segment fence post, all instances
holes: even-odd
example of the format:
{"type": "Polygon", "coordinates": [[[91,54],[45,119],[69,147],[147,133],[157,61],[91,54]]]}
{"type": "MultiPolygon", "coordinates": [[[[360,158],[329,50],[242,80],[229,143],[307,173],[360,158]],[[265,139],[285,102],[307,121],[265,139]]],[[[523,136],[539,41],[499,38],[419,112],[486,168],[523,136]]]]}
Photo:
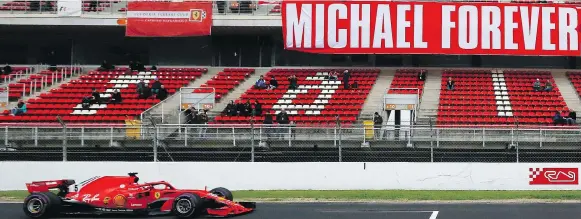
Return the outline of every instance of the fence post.
{"type": "Polygon", "coordinates": [[[542,127],[539,131],[539,142],[541,149],[543,146],[543,132],[542,127]]]}
{"type": "Polygon", "coordinates": [[[62,148],[63,152],[63,161],[66,162],[67,160],[67,128],[65,125],[63,128],[63,144],[62,148]]]}
{"type": "Polygon", "coordinates": [[[486,143],[486,132],[485,134],[486,130],[484,127],[482,130],[482,138],[483,136],[482,140],[483,138],[482,142],[482,146],[485,147],[486,145],[485,141],[486,143]]]}
{"type": "Polygon", "coordinates": [[[5,137],[4,135],[5,141],[5,146],[8,146],[9,142],[8,138],[9,136],[8,126],[5,126],[5,137]]]}
{"type": "Polygon", "coordinates": [[[37,146],[38,146],[38,136],[39,132],[38,131],[38,127],[35,127],[34,130],[34,145],[37,146]]]}
{"type": "Polygon", "coordinates": [[[342,129],[341,124],[338,120],[337,123],[338,128],[339,126],[339,135],[338,148],[339,158],[339,162],[342,162],[342,129]]]}
{"type": "Polygon", "coordinates": [[[235,133],[235,129],[236,128],[232,127],[232,134],[233,146],[236,146],[236,140],[235,133]]]}
{"type": "Polygon", "coordinates": [[[255,130],[253,120],[251,120],[251,151],[251,162],[255,162],[255,130]]]}
{"type": "Polygon", "coordinates": [[[153,149],[154,162],[156,162],[158,161],[157,156],[158,158],[158,141],[159,127],[155,126],[155,132],[153,140],[154,140],[153,149]]]}

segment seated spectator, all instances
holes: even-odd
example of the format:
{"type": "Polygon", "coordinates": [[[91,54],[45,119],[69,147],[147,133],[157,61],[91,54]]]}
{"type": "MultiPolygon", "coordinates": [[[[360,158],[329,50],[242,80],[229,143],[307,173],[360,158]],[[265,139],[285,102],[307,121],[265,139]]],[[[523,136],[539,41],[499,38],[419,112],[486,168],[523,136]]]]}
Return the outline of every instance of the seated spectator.
{"type": "Polygon", "coordinates": [[[139,93],[139,98],[143,99],[147,99],[147,98],[151,97],[152,93],[151,94],[151,89],[147,86],[142,89],[140,95],[139,93]]]}
{"type": "Polygon", "coordinates": [[[104,71],[109,71],[114,69],[114,66],[110,64],[105,60],[102,63],[102,64],[99,69],[99,70],[104,71]]]}
{"type": "Polygon", "coordinates": [[[142,93],[144,88],[147,87],[147,86],[144,81],[145,80],[141,79],[140,80],[137,84],[137,88],[136,90],[138,94],[141,94],[142,93]]]}
{"type": "Polygon", "coordinates": [[[229,104],[226,106],[225,111],[226,115],[231,116],[235,116],[237,113],[236,105],[232,99],[229,104]]]}
{"type": "Polygon", "coordinates": [[[162,86],[162,84],[159,80],[157,76],[154,77],[154,82],[151,86],[151,92],[154,94],[158,94],[158,93],[162,86]]]}
{"type": "Polygon", "coordinates": [[[450,76],[447,82],[447,89],[450,90],[454,90],[455,86],[455,82],[450,76]]]}
{"type": "Polygon", "coordinates": [[[267,112],[264,119],[263,124],[268,125],[272,125],[273,123],[273,119],[272,115],[268,112],[267,112]]]}
{"type": "Polygon", "coordinates": [[[157,71],[157,69],[156,65],[152,65],[152,68],[151,66],[150,71],[157,71]]]}
{"type": "Polygon", "coordinates": [[[86,110],[90,109],[91,104],[92,100],[93,97],[91,96],[92,97],[86,96],[88,97],[84,97],[82,101],[81,106],[84,110],[86,110]]]}
{"type": "Polygon", "coordinates": [[[357,80],[356,82],[355,80],[351,86],[352,89],[358,89],[358,85],[357,80]]]}
{"type": "Polygon", "coordinates": [[[576,112],[571,110],[566,118],[567,124],[570,125],[576,124],[576,112]]]}
{"type": "Polygon", "coordinates": [[[22,99],[20,99],[17,104],[15,108],[11,110],[11,115],[16,116],[16,115],[20,115],[26,113],[27,109],[26,104],[22,99]]]}
{"type": "Polygon", "coordinates": [[[254,117],[255,116],[261,116],[262,114],[262,107],[260,103],[259,104],[258,100],[255,100],[253,112],[254,117]]]}
{"type": "Polygon", "coordinates": [[[421,81],[425,81],[426,77],[425,73],[426,72],[422,71],[418,74],[418,80],[421,81]]]}
{"type": "Polygon", "coordinates": [[[549,81],[551,80],[547,80],[545,84],[544,92],[545,91],[552,91],[553,87],[551,82],[549,81]]]}
{"type": "Polygon", "coordinates": [[[164,85],[161,85],[160,89],[158,91],[157,96],[156,94],[157,99],[161,100],[161,101],[165,100],[168,96],[168,92],[164,85]]]}
{"type": "Polygon", "coordinates": [[[268,88],[269,90],[276,89],[278,86],[278,82],[274,76],[272,76],[269,82],[269,86],[268,88]]]}
{"type": "Polygon", "coordinates": [[[252,105],[250,101],[251,100],[247,100],[247,101],[244,105],[244,109],[243,107],[244,113],[243,111],[244,115],[245,116],[251,116],[252,110],[252,105]]]}
{"type": "Polygon", "coordinates": [[[96,89],[97,88],[93,88],[92,90],[93,104],[99,104],[101,103],[101,99],[100,94],[96,89]]]}
{"type": "Polygon", "coordinates": [[[137,65],[132,61],[130,61],[128,67],[129,70],[132,71],[137,71],[137,65]]]}
{"type": "Polygon", "coordinates": [[[540,79],[536,78],[538,79],[533,83],[533,87],[534,91],[540,91],[541,89],[541,84],[540,79]]]}
{"type": "Polygon", "coordinates": [[[278,114],[276,119],[278,124],[284,125],[288,125],[290,122],[289,116],[288,115],[285,109],[282,109],[280,113],[278,114]]]}
{"type": "Polygon", "coordinates": [[[289,83],[289,88],[290,90],[294,90],[298,88],[298,81],[295,75],[293,75],[289,77],[288,80],[290,84],[289,83]]]}
{"type": "Polygon", "coordinates": [[[560,124],[564,124],[565,122],[564,118],[562,116],[560,111],[557,111],[553,117],[553,124],[556,125],[560,124]]]}
{"type": "Polygon", "coordinates": [[[145,65],[138,61],[137,61],[135,65],[136,66],[136,70],[141,72],[142,71],[146,71],[145,65]]]}
{"type": "Polygon", "coordinates": [[[240,102],[236,104],[236,115],[240,116],[244,116],[245,108],[244,103],[240,102]]]}
{"type": "Polygon", "coordinates": [[[110,103],[120,103],[122,102],[122,98],[121,94],[117,88],[112,95],[111,98],[110,103]]]}
{"type": "Polygon", "coordinates": [[[90,1],[88,10],[89,12],[93,11],[91,12],[96,12],[97,10],[97,3],[98,5],[97,1],[90,1]]]}
{"type": "Polygon", "coordinates": [[[329,80],[333,80],[334,81],[338,80],[338,74],[337,72],[333,70],[333,71],[330,72],[329,76],[329,80]]]}
{"type": "Polygon", "coordinates": [[[261,75],[259,79],[257,80],[255,84],[255,88],[260,89],[266,89],[266,83],[263,76],[261,75]]]}
{"type": "Polygon", "coordinates": [[[12,73],[12,68],[11,66],[7,64],[3,69],[3,74],[4,74],[8,75],[12,73]]]}

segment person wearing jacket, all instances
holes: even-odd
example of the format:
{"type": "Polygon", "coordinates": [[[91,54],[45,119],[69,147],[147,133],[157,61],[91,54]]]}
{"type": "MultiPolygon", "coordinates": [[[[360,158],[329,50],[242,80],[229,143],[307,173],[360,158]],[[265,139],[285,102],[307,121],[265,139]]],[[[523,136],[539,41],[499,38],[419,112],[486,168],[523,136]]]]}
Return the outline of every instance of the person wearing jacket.
{"type": "Polygon", "coordinates": [[[379,113],[377,112],[375,112],[373,121],[374,123],[375,138],[376,140],[380,140],[381,138],[381,131],[383,123],[383,119],[379,113]]]}
{"type": "Polygon", "coordinates": [[[17,104],[17,105],[13,110],[12,108],[11,113],[13,116],[20,115],[26,113],[27,109],[26,103],[21,99],[20,99],[17,104]]]}

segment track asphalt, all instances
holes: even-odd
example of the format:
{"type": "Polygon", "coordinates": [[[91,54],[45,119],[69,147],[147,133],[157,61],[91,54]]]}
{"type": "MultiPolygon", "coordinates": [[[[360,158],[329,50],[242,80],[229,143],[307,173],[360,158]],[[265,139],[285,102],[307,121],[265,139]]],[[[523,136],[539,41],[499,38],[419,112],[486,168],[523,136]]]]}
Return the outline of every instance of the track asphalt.
{"type": "MultiPolygon", "coordinates": [[[[467,204],[387,204],[365,203],[258,203],[256,211],[250,214],[234,217],[241,219],[364,219],[476,219],[572,219],[581,218],[581,204],[467,204]]],[[[27,218],[22,211],[22,204],[13,204],[0,204],[0,218],[5,219],[23,219],[27,218]]],[[[117,216],[110,216],[92,217],[83,216],[80,218],[102,218],[117,219],[117,216]]],[[[164,219],[175,218],[170,216],[155,217],[153,218],[164,219]]],[[[58,219],[69,218],[78,218],[76,217],[64,217],[58,219]]]]}

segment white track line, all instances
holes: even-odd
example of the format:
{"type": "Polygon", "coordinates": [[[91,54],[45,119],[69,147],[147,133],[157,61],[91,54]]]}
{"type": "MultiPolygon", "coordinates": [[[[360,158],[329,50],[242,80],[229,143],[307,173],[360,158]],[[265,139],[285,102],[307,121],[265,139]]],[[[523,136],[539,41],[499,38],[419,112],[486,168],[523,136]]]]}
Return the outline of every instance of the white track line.
{"type": "Polygon", "coordinates": [[[439,211],[433,211],[429,219],[436,219],[439,213],[439,211]]]}
{"type": "Polygon", "coordinates": [[[378,210],[368,209],[365,209],[361,210],[318,210],[319,212],[324,213],[432,213],[432,215],[429,219],[436,219],[438,212],[439,211],[429,211],[401,210],[378,210]]]}

